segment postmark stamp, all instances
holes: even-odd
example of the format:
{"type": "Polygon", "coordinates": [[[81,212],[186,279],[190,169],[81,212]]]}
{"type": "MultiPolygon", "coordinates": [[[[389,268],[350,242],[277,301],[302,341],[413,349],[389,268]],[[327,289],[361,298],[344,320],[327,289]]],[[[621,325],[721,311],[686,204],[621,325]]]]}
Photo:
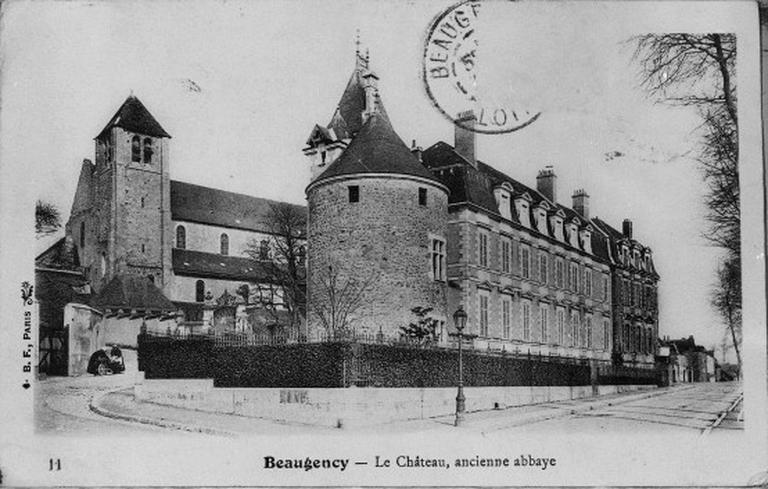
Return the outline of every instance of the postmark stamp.
{"type": "Polygon", "coordinates": [[[539,111],[519,106],[504,94],[506,87],[486,83],[495,63],[491,55],[480,58],[482,31],[480,17],[483,3],[474,0],[461,2],[440,13],[430,24],[424,44],[422,77],[427,94],[433,104],[443,115],[456,124],[481,133],[494,134],[508,133],[522,128],[534,122],[540,115],[539,111]],[[467,116],[470,112],[474,113],[475,122],[469,125],[467,116]]]}

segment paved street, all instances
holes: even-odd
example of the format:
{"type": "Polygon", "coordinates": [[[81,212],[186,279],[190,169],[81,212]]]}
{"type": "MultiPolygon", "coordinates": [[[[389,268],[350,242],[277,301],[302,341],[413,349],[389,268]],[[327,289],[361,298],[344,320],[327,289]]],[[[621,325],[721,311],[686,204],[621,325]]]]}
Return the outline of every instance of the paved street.
{"type": "Polygon", "coordinates": [[[504,425],[503,420],[480,420],[473,422],[475,428],[484,432],[503,431],[513,431],[517,433],[534,432],[581,433],[614,433],[643,431],[647,433],[688,432],[699,432],[704,434],[710,430],[718,432],[743,429],[742,404],[739,400],[741,386],[737,383],[701,383],[684,385],[658,391],[653,396],[631,396],[617,397],[614,402],[586,401],[571,403],[555,403],[540,406],[562,411],[570,405],[576,407],[576,412],[565,416],[553,416],[548,419],[532,423],[504,425]]]}
{"type": "MultiPolygon", "coordinates": [[[[465,422],[459,429],[488,434],[521,433],[615,433],[643,431],[648,433],[673,431],[705,434],[733,432],[743,429],[740,395],[742,387],[737,383],[711,383],[707,384],[691,384],[584,400],[547,403],[501,410],[467,413],[465,422]]],[[[338,431],[327,427],[279,423],[273,420],[249,418],[234,415],[203,413],[165,406],[138,402],[134,399],[132,387],[136,370],[134,352],[126,352],[127,372],[123,374],[100,377],[88,375],[75,378],[48,378],[37,383],[37,424],[40,431],[59,433],[93,433],[107,431],[121,433],[171,431],[188,434],[195,433],[223,436],[231,436],[264,433],[325,433],[338,431]]],[[[429,419],[386,424],[386,432],[427,432],[455,430],[452,415],[429,419]]],[[[351,431],[374,432],[382,430],[382,425],[358,428],[346,428],[351,431]]]]}
{"type": "Polygon", "coordinates": [[[38,431],[49,433],[65,433],[96,434],[107,430],[111,432],[124,433],[162,431],[162,428],[106,418],[95,413],[90,408],[90,400],[122,387],[127,388],[133,384],[136,367],[135,352],[125,350],[124,353],[127,373],[100,377],[89,375],[77,377],[50,377],[39,381],[35,386],[35,418],[38,431]]]}

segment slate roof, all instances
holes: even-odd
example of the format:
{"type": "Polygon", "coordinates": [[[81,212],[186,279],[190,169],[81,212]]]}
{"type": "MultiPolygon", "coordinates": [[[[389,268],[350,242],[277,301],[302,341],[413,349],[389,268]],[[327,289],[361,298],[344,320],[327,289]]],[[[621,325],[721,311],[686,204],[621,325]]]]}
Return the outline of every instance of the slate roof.
{"type": "MultiPolygon", "coordinates": [[[[614,262],[618,263],[618,259],[620,255],[618,243],[628,240],[624,237],[623,233],[614,228],[600,218],[596,217],[592,219],[594,225],[600,230],[608,236],[607,245],[610,249],[611,256],[614,258],[614,262]]],[[[658,276],[654,265],[652,256],[651,255],[649,273],[658,276]]],[[[631,239],[629,240],[632,244],[636,244],[642,247],[642,245],[637,240],[631,239]]]]}
{"type": "Polygon", "coordinates": [[[80,265],[77,251],[75,246],[72,242],[67,242],[66,237],[62,237],[47,249],[38,255],[35,260],[35,266],[43,268],[62,270],[70,270],[75,271],[79,270],[80,265]]]}
{"type": "MultiPolygon", "coordinates": [[[[364,76],[370,72],[361,65],[358,64],[352,74],[345,89],[329,124],[328,127],[334,130],[336,136],[340,139],[345,139],[354,137],[362,128],[364,124],[362,115],[365,109],[365,99],[364,76]]],[[[377,92],[376,101],[376,112],[383,116],[384,118],[388,118],[383,104],[377,92]]]]}
{"type": "MultiPolygon", "coordinates": [[[[171,181],[171,216],[173,220],[187,221],[252,231],[269,232],[269,215],[271,206],[283,203],[267,199],[250,196],[192,184],[178,181],[171,181]]],[[[295,207],[297,211],[306,212],[306,207],[290,204],[285,204],[295,207]]]]}
{"type": "MultiPolygon", "coordinates": [[[[424,164],[450,189],[449,204],[467,203],[472,204],[490,213],[498,215],[499,211],[493,191],[495,187],[505,182],[511,186],[513,195],[520,195],[526,193],[531,197],[531,208],[544,201],[551,207],[550,213],[560,210],[565,216],[564,223],[578,217],[583,227],[588,221],[594,227],[592,220],[587,221],[576,211],[561,204],[552,202],[536,190],[512,178],[482,161],[477,161],[477,168],[473,167],[470,162],[457,152],[447,143],[441,141],[424,150],[422,157],[424,164]]],[[[606,261],[610,261],[609,242],[604,235],[593,231],[591,235],[592,254],[606,261]]],[[[514,205],[511,210],[511,220],[516,223],[520,222],[514,205]]],[[[528,230],[535,235],[540,233],[533,227],[528,230]]],[[[571,246],[566,241],[563,246],[571,246]]],[[[550,239],[552,233],[550,228],[550,239]]]]}
{"type": "Polygon", "coordinates": [[[393,129],[389,120],[385,115],[374,113],[365,123],[358,134],[344,151],[312,184],[335,176],[374,173],[397,174],[416,176],[440,182],[413,154],[393,129]]]}
{"type": "Polygon", "coordinates": [[[172,263],[174,274],[179,275],[224,279],[231,280],[254,281],[262,280],[267,275],[257,261],[247,258],[183,249],[173,248],[172,253],[172,263]]]}
{"type": "Polygon", "coordinates": [[[156,137],[171,137],[151,114],[137,97],[130,95],[121,106],[95,139],[101,139],[113,127],[119,127],[127,131],[138,133],[144,135],[156,137]]]}
{"type": "Polygon", "coordinates": [[[39,320],[41,327],[58,329],[63,327],[63,313],[65,305],[73,302],[88,305],[92,298],[87,291],[87,280],[80,274],[61,270],[60,271],[35,269],[35,286],[34,290],[35,296],[40,305],[39,310],[39,320]]]}
{"type": "Polygon", "coordinates": [[[92,299],[92,306],[101,310],[108,309],[120,309],[155,310],[172,312],[177,309],[150,280],[143,276],[125,274],[116,276],[92,299]]]}

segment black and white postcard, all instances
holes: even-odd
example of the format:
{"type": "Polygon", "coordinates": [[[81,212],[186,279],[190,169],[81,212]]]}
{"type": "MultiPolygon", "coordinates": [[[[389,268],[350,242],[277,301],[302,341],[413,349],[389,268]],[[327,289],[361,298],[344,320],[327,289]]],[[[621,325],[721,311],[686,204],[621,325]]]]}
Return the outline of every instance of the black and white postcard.
{"type": "Polygon", "coordinates": [[[765,225],[759,5],[749,1],[561,2],[449,1],[25,1],[1,4],[0,327],[0,483],[12,486],[564,486],[707,486],[768,484],[765,225]]]}

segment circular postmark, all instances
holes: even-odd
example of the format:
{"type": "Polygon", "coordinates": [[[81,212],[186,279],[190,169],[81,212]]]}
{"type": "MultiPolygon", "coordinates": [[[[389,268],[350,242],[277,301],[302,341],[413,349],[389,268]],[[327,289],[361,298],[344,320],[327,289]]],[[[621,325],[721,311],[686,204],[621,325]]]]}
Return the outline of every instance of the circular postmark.
{"type": "Polygon", "coordinates": [[[506,133],[520,129],[530,124],[539,117],[540,112],[520,106],[518,102],[504,96],[507,87],[487,82],[496,78],[490,74],[494,68],[490,53],[480,62],[480,26],[478,20],[483,2],[469,0],[455,5],[437,15],[428,29],[424,47],[422,77],[427,94],[437,109],[455,124],[477,132],[492,134],[506,133]]]}

